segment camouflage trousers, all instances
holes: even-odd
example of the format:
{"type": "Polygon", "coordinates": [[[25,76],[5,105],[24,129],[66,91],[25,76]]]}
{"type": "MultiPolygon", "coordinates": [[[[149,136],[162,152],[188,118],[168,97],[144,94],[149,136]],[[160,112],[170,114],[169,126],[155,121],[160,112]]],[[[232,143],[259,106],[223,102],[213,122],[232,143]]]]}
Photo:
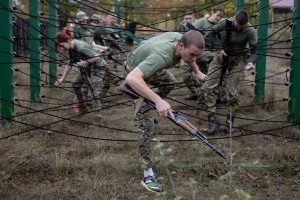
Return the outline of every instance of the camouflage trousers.
{"type": "MultiPolygon", "coordinates": [[[[231,57],[230,55],[228,62],[229,64],[227,70],[224,77],[223,76],[223,81],[225,81],[226,97],[227,100],[228,112],[235,112],[238,110],[240,101],[240,95],[239,93],[241,81],[244,79],[244,66],[245,64],[242,57],[231,57]]],[[[218,98],[222,75],[222,69],[223,61],[217,55],[210,64],[208,74],[208,80],[204,84],[201,89],[204,94],[204,103],[209,111],[216,112],[216,102],[217,98],[218,98]]]]}
{"type": "MultiPolygon", "coordinates": [[[[182,68],[184,69],[183,78],[183,80],[186,85],[191,92],[191,95],[194,96],[199,95],[199,93],[197,85],[198,85],[196,79],[195,81],[193,74],[192,76],[192,71],[190,66],[186,64],[182,64],[182,68]]],[[[208,66],[209,64],[213,59],[216,55],[216,52],[210,51],[206,49],[205,50],[201,56],[197,61],[197,63],[201,72],[205,74],[207,74],[208,70],[208,66]]]]}
{"type": "MultiPolygon", "coordinates": [[[[139,138],[138,142],[139,146],[140,153],[142,161],[142,167],[143,169],[147,169],[152,167],[152,150],[151,141],[154,136],[154,131],[155,127],[158,122],[157,116],[158,116],[156,111],[152,110],[142,115],[141,113],[136,114],[136,119],[138,128],[139,138]]],[[[156,74],[153,77],[146,81],[150,85],[158,87],[158,91],[156,92],[159,96],[163,97],[167,96],[170,91],[175,87],[176,80],[173,74],[166,70],[163,70],[163,71],[156,74]]]]}
{"type": "MultiPolygon", "coordinates": [[[[93,95],[95,96],[95,100],[94,97],[92,101],[92,106],[93,110],[97,110],[97,112],[100,112],[101,108],[101,96],[102,90],[104,83],[104,79],[106,72],[107,71],[106,66],[98,66],[100,67],[96,67],[90,68],[92,67],[86,67],[87,74],[83,75],[79,70],[78,72],[75,76],[73,80],[73,84],[72,85],[77,99],[80,106],[84,106],[87,98],[84,98],[83,91],[82,93],[82,88],[83,84],[87,81],[85,76],[86,76],[90,79],[91,85],[92,90],[93,88],[93,95]]],[[[86,92],[86,88],[84,91],[86,92]]],[[[87,89],[90,90],[90,88],[87,89]]]]}

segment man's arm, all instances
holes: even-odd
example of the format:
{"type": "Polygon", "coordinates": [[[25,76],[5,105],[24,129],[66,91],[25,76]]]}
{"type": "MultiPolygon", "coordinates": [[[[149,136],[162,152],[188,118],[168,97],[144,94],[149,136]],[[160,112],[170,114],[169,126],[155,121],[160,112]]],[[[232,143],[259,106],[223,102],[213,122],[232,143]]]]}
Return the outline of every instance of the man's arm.
{"type": "Polygon", "coordinates": [[[255,29],[253,27],[249,27],[249,35],[248,42],[251,55],[249,59],[248,58],[247,66],[246,64],[245,68],[247,71],[254,69],[254,65],[256,62],[258,58],[256,51],[257,47],[257,35],[255,29]]]}
{"type": "Polygon", "coordinates": [[[199,84],[200,82],[201,81],[205,81],[207,77],[207,75],[206,75],[200,71],[198,65],[197,66],[196,62],[194,62],[190,64],[191,68],[193,72],[193,75],[195,79],[199,84]]]}
{"type": "Polygon", "coordinates": [[[155,103],[156,109],[159,114],[159,116],[166,117],[170,116],[170,117],[174,118],[173,115],[170,105],[158,95],[150,89],[144,80],[144,74],[138,66],[134,69],[128,74],[125,80],[125,83],[129,85],[133,90],[143,97],[155,103]]]}
{"type": "MultiPolygon", "coordinates": [[[[175,124],[179,126],[191,135],[201,141],[208,146],[216,153],[223,158],[226,159],[226,158],[225,154],[221,152],[218,148],[212,145],[207,141],[207,137],[198,129],[191,123],[190,123],[186,117],[178,112],[174,111],[172,111],[173,115],[172,118],[169,114],[168,118],[175,124]]],[[[118,87],[118,90],[130,96],[134,99],[139,98],[139,94],[136,93],[129,85],[124,82],[118,87]]],[[[142,106],[137,112],[144,114],[153,109],[155,109],[155,107],[154,103],[145,98],[146,105],[142,106]]]]}
{"type": "Polygon", "coordinates": [[[107,47],[100,45],[96,44],[95,41],[92,41],[91,46],[94,48],[102,50],[100,51],[104,51],[108,50],[108,47],[107,47]]]}
{"type": "Polygon", "coordinates": [[[56,81],[55,86],[59,86],[65,79],[68,74],[72,68],[72,65],[67,65],[64,70],[62,77],[56,81]]]}
{"type": "Polygon", "coordinates": [[[249,59],[249,62],[255,63],[256,62],[258,58],[256,50],[257,48],[257,34],[256,30],[252,27],[250,27],[249,41],[248,42],[250,50],[251,55],[249,59]]]}
{"type": "Polygon", "coordinates": [[[101,58],[98,58],[101,56],[95,56],[93,57],[88,59],[84,61],[82,61],[75,63],[75,65],[81,67],[85,67],[89,64],[96,62],[96,61],[101,58]]]}

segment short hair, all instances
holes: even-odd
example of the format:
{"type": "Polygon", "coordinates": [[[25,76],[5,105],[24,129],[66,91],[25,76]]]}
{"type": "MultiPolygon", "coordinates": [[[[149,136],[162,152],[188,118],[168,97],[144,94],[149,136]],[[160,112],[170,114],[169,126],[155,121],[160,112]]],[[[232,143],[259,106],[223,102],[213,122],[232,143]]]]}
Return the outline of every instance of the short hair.
{"type": "Polygon", "coordinates": [[[224,16],[225,14],[225,10],[223,6],[221,5],[217,5],[212,8],[212,12],[214,13],[218,11],[222,12],[224,16]]]}
{"type": "Polygon", "coordinates": [[[247,11],[242,10],[242,11],[237,12],[235,16],[235,18],[236,22],[240,25],[245,25],[247,24],[249,19],[249,15],[247,11]]]}
{"type": "Polygon", "coordinates": [[[68,42],[69,39],[70,41],[71,37],[71,36],[67,30],[67,33],[64,31],[61,32],[58,32],[56,36],[55,48],[58,53],[59,51],[60,46],[61,48],[60,44],[63,43],[68,42]]]}
{"type": "Polygon", "coordinates": [[[185,12],[185,16],[188,15],[193,15],[194,13],[194,11],[190,10],[189,10],[185,12]]]}
{"type": "Polygon", "coordinates": [[[200,49],[204,49],[205,45],[204,39],[203,35],[199,32],[194,30],[190,30],[190,31],[184,33],[180,41],[181,42],[182,42],[185,48],[190,47],[188,46],[193,45],[199,48],[200,49]]]}

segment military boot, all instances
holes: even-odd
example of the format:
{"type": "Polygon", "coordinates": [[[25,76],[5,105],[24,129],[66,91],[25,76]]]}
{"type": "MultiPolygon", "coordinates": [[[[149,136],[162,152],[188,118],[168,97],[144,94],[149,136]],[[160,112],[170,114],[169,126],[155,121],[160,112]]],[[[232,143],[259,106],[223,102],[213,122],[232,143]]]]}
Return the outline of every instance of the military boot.
{"type": "Polygon", "coordinates": [[[84,115],[90,112],[88,108],[86,106],[82,105],[80,106],[79,107],[79,115],[84,115]]]}
{"type": "Polygon", "coordinates": [[[198,95],[194,95],[190,94],[192,95],[188,95],[183,99],[193,101],[197,101],[198,97],[198,95]]]}
{"type": "Polygon", "coordinates": [[[207,132],[209,134],[214,134],[217,130],[218,132],[219,126],[219,124],[217,118],[214,113],[210,113],[208,116],[208,120],[209,124],[207,132]]]}
{"type": "Polygon", "coordinates": [[[230,121],[230,115],[227,115],[225,125],[224,132],[226,133],[230,133],[230,127],[232,132],[233,132],[233,125],[234,117],[232,116],[230,121]]]}

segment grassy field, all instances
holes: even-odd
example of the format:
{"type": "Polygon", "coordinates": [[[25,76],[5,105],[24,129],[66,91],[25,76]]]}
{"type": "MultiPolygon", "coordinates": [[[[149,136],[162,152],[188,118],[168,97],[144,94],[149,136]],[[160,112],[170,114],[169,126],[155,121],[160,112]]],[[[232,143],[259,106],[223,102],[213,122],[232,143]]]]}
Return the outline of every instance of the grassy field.
{"type": "MultiPolygon", "coordinates": [[[[90,114],[80,117],[75,117],[71,105],[65,106],[60,105],[72,104],[73,95],[71,85],[66,83],[64,89],[56,89],[42,88],[42,94],[46,96],[42,99],[43,104],[27,102],[29,93],[28,87],[17,87],[15,93],[21,101],[19,106],[15,106],[15,121],[0,127],[0,137],[16,134],[16,136],[1,141],[0,150],[0,199],[131,199],[201,199],[210,200],[245,199],[268,199],[293,200],[300,199],[300,142],[282,137],[286,137],[299,139],[300,131],[292,127],[287,123],[277,121],[286,121],[287,111],[287,102],[283,101],[259,106],[247,106],[242,108],[236,121],[236,129],[232,134],[231,138],[221,131],[217,135],[209,136],[211,143],[218,146],[230,158],[226,162],[211,151],[208,147],[197,141],[159,142],[165,140],[191,139],[180,128],[163,118],[158,125],[156,139],[153,143],[154,151],[155,170],[166,192],[158,195],[147,192],[140,184],[142,173],[137,143],[132,141],[109,141],[104,139],[127,140],[135,140],[137,137],[131,104],[125,96],[119,95],[115,88],[111,88],[109,96],[105,98],[104,111],[104,117],[101,122],[90,114]],[[258,134],[257,132],[272,130],[276,130],[258,134]],[[249,118],[254,120],[246,120],[241,118],[249,118]],[[60,108],[52,109],[56,106],[60,108]]],[[[190,108],[172,100],[183,101],[183,97],[187,94],[187,89],[183,88],[172,92],[168,101],[177,109],[192,116],[188,119],[201,129],[207,126],[207,112],[190,108]]],[[[288,87],[269,84],[266,88],[266,102],[275,101],[288,96],[288,87]]],[[[268,75],[274,74],[283,70],[290,63],[272,59],[268,61],[268,75]]],[[[253,89],[246,82],[242,88],[243,97],[242,105],[252,105],[253,89]]],[[[15,80],[23,84],[29,84],[28,77],[21,74],[15,74],[15,80]]],[[[282,75],[267,80],[271,82],[284,81],[286,75],[282,75]]],[[[195,102],[185,102],[192,106],[199,107],[195,102]]],[[[247,80],[253,80],[253,76],[246,74],[247,80]]],[[[28,71],[26,66],[19,66],[23,71],[28,71]]],[[[224,117],[220,117],[221,123],[224,123],[224,117]]],[[[174,74],[179,75],[178,70],[174,70],[174,74]]]]}

